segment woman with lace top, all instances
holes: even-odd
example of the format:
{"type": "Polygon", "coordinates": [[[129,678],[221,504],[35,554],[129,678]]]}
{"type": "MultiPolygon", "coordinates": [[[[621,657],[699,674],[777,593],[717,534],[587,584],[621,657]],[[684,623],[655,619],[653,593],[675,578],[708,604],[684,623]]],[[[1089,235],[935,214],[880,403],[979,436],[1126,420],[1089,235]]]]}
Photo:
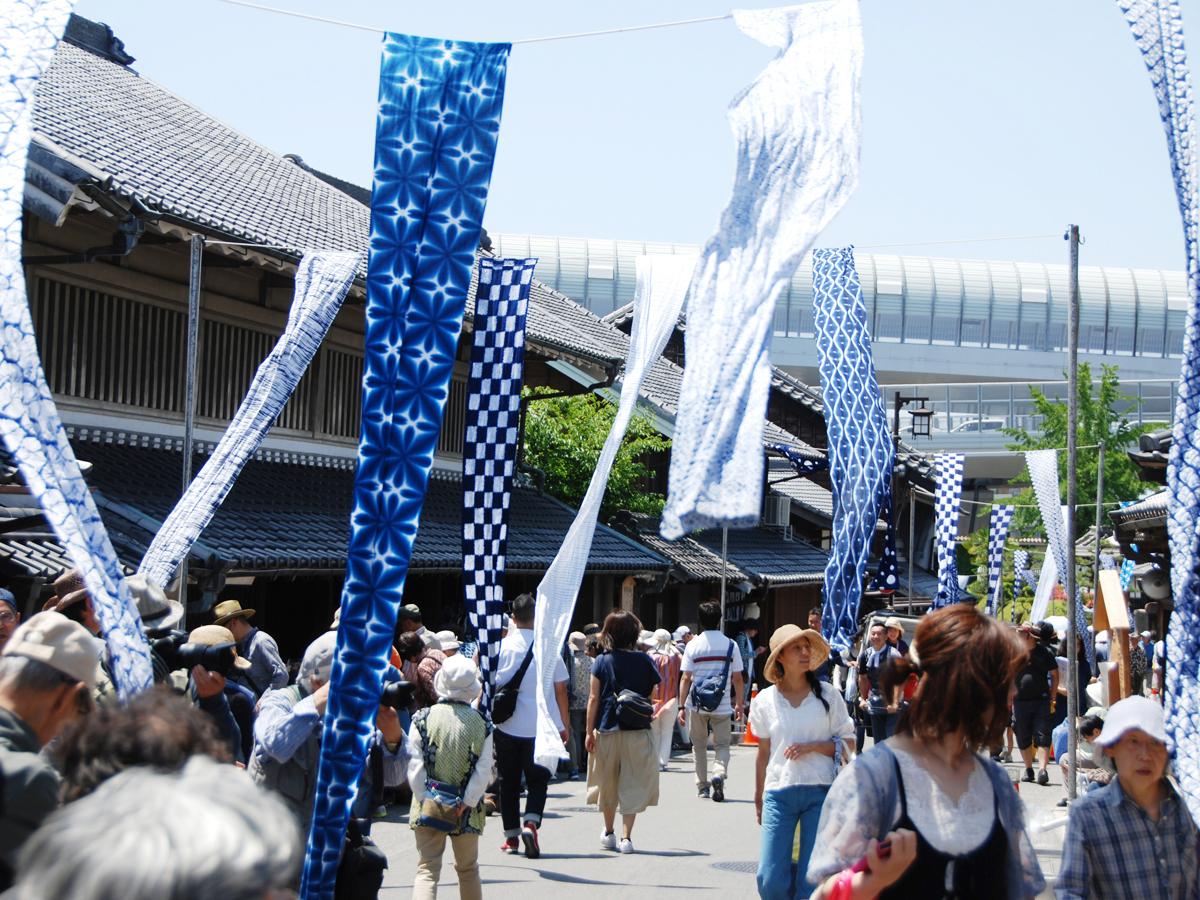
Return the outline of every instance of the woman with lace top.
{"type": "Polygon", "coordinates": [[[912,672],[919,676],[918,686],[893,738],[859,757],[836,779],[823,808],[816,849],[808,867],[808,880],[819,884],[812,900],[859,900],[871,897],[982,900],[1036,897],[1045,884],[1025,826],[1022,804],[1004,769],[979,752],[999,742],[1010,716],[1009,697],[1014,677],[1024,664],[1026,652],[1009,629],[969,605],[957,604],[927,615],[918,626],[909,656],[893,662],[887,680],[892,684],[902,683],[912,672]],[[881,858],[876,842],[892,841],[892,858],[881,858]],[[897,865],[896,848],[904,855],[914,856],[907,865],[897,865]],[[867,870],[856,872],[850,868],[865,859],[867,870]]]}
{"type": "Polygon", "coordinates": [[[771,685],[757,695],[751,705],[750,724],[759,741],[757,757],[755,802],[759,824],[764,828],[757,878],[759,896],[771,900],[790,900],[808,897],[814,887],[804,877],[816,838],[822,805],[855,731],[843,698],[827,683],[822,684],[815,672],[830,655],[830,647],[818,632],[789,623],[776,630],[770,640],[770,653],[762,672],[771,685]],[[797,825],[801,831],[798,862],[791,860],[797,825]]]}

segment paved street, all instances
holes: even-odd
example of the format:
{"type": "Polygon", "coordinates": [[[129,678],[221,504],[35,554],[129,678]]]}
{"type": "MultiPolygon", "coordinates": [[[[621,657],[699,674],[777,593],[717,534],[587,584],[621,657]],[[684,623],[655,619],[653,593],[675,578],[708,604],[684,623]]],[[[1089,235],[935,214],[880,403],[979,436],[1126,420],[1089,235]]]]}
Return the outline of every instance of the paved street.
{"type": "MultiPolygon", "coordinates": [[[[481,872],[487,898],[609,898],[615,890],[628,889],[630,898],[647,896],[652,889],[724,891],[731,897],[753,896],[759,837],[752,800],[754,749],[734,747],[726,802],[722,805],[696,799],[690,754],[677,754],[668,773],[662,775],[660,804],[639,817],[633,836],[637,854],[624,856],[598,848],[601,822],[598,811],[585,805],[583,781],[552,784],[542,836],[543,856],[537,862],[499,852],[502,837],[499,816],[490,818],[480,845],[481,872]]],[[[381,898],[393,900],[410,897],[416,856],[407,816],[394,815],[374,826],[373,835],[388,855],[390,867],[381,898]]],[[[1053,806],[1063,794],[1056,768],[1051,770],[1052,786],[1022,785],[1031,823],[1036,826],[1066,814],[1053,806]]],[[[1047,877],[1057,872],[1063,829],[1033,835],[1047,877]]],[[[439,896],[457,898],[457,883],[448,846],[439,896]]],[[[1014,778],[1019,776],[1019,766],[1008,766],[1014,778]]]]}

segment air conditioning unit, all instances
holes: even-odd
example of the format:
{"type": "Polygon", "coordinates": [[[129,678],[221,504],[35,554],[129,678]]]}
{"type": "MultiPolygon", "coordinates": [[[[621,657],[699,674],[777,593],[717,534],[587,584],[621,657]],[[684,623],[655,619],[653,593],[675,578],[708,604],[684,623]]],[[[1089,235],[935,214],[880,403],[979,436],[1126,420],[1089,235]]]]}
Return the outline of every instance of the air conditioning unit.
{"type": "Polygon", "coordinates": [[[777,494],[771,494],[766,499],[765,522],[766,526],[785,528],[790,526],[791,497],[777,494]]]}

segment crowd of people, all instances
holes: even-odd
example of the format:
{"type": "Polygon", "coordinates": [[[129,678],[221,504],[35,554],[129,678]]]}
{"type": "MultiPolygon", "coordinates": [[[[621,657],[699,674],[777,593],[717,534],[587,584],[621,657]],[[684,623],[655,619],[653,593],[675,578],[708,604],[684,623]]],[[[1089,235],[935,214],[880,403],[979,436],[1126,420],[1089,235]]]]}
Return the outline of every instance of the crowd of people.
{"type": "MultiPolygon", "coordinates": [[[[910,637],[898,616],[866,620],[855,652],[838,653],[821,634],[819,608],[810,613],[807,627],[784,623],[762,646],[756,619],[726,630],[717,601],[699,604],[696,628],[648,631],[631,611],[619,609],[571,634],[553,668],[551,714],[568,758],[557,774],[535,760],[539,682],[533,663],[535,597],[525,593],[510,602],[490,710],[483,709],[475,643],[452,630],[430,631],[415,604],[402,610],[338,876],[340,896],[375,896],[388,861],[370,839],[371,823],[388,801],[406,805],[417,858],[412,897],[435,898],[448,842],[463,900],[483,897],[479,843],[489,814],[499,813],[503,853],[541,856],[548,786],[553,777],[586,778],[586,801],[598,809],[599,847],[617,854],[633,854],[636,818],[660,802],[660,779],[676,751],[689,749],[698,799],[723,803],[731,775],[731,746],[744,723],[757,738],[752,791],[762,838],[756,885],[762,898],[1029,898],[1046,886],[1006,763],[1016,743],[1026,782],[1045,785],[1051,751],[1063,766],[1066,729],[1078,731],[1077,801],[1071,802],[1057,897],[1198,897],[1197,830],[1169,774],[1169,744],[1155,693],[1158,648],[1135,635],[1129,654],[1147,663],[1134,695],[1106,708],[1082,647],[1078,719],[1066,719],[1065,641],[1047,622],[1011,627],[961,603],[923,616],[910,637]]],[[[130,578],[131,591],[152,645],[156,686],[126,703],[117,702],[90,599],[76,572],[66,572],[43,610],[23,622],[13,595],[0,589],[0,883],[14,897],[271,897],[294,891],[315,796],[321,736],[336,642],[337,617],[305,650],[293,679],[273,638],[252,624],[255,612],[230,599],[215,605],[211,622],[182,633],[183,608],[145,580],[130,578]]]]}

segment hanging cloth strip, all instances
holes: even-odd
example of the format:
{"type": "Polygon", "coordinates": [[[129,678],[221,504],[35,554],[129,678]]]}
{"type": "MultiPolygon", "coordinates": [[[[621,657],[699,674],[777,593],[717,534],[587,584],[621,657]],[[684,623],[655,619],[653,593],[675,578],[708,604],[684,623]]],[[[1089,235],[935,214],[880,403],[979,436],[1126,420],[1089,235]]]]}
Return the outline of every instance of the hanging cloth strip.
{"type": "Polygon", "coordinates": [[[883,484],[883,491],[881,503],[881,514],[886,526],[883,549],[879,566],[872,584],[872,589],[887,593],[894,592],[898,584],[898,560],[896,546],[895,519],[893,501],[892,478],[885,478],[883,484]]]}
{"type": "Polygon", "coordinates": [[[738,164],[732,196],[717,230],[702,250],[687,301],[686,357],[704,364],[685,366],[673,438],[668,497],[661,525],[662,536],[674,540],[691,531],[715,526],[750,527],[758,522],[763,478],[762,433],[770,386],[768,344],[777,300],[816,236],[843,205],[858,184],[860,120],[859,91],[862,55],[861,21],[857,0],[834,0],[786,8],[733,12],[735,21],[744,34],[781,51],[756,80],[733,101],[729,116],[736,136],[738,164]]]}
{"type": "Polygon", "coordinates": [[[306,251],[297,267],[294,298],[283,333],[269,355],[261,362],[246,396],[212,454],[157,532],[139,567],[139,572],[159,585],[166,586],[229,493],[248,460],[254,455],[298,385],[342,306],[354,278],[361,254],[349,252],[306,251]]]}
{"type": "MultiPolygon", "coordinates": [[[[1122,589],[1127,591],[1137,565],[1133,559],[1125,559],[1121,565],[1119,571],[1122,589]]],[[[1131,550],[1136,551],[1136,544],[1130,544],[1131,550]]]]}
{"type": "Polygon", "coordinates": [[[1195,118],[1191,78],[1187,63],[1180,6],[1175,0],[1118,0],[1148,69],[1166,134],[1171,167],[1182,221],[1187,262],[1189,305],[1167,475],[1169,494],[1168,535],[1171,555],[1173,610],[1166,640],[1168,679],[1164,696],[1168,733],[1172,736],[1177,764],[1176,772],[1193,818],[1200,820],[1200,545],[1200,346],[1200,185],[1194,136],[1195,118]]]}
{"type": "Polygon", "coordinates": [[[1030,569],[1030,555],[1028,551],[1017,549],[1014,553],[1014,569],[1015,591],[1019,592],[1021,582],[1036,592],[1037,588],[1037,575],[1030,569]]]}
{"type": "Polygon", "coordinates": [[[694,258],[677,256],[641,256],[636,260],[636,283],[631,336],[616,416],[603,446],[585,496],[559,550],[536,591],[534,634],[534,661],[541,689],[537,693],[538,721],[535,744],[535,763],[553,771],[566,753],[551,713],[554,667],[569,633],[570,624],[593,540],[598,515],[610,471],[636,406],[646,373],[660,357],[677,323],[692,272],[694,258]]]}
{"type": "Polygon", "coordinates": [[[797,475],[809,475],[828,470],[829,466],[828,459],[809,455],[798,448],[790,445],[778,443],[769,443],[765,445],[767,449],[781,454],[790,462],[797,475]]]}
{"type": "MultiPolygon", "coordinates": [[[[1035,588],[1035,595],[1030,612],[1030,620],[1036,622],[1045,618],[1059,580],[1059,571],[1054,554],[1047,545],[1047,549],[1035,588]]],[[[1063,513],[1065,531],[1065,507],[1063,513]]]]}
{"type": "Polygon", "coordinates": [[[874,367],[866,307],[854,261],[853,248],[817,249],[813,254],[813,304],[818,364],[821,377],[834,511],[830,555],[824,572],[822,631],[834,648],[848,652],[857,631],[864,577],[886,485],[892,476],[894,447],[874,367]]]}
{"type": "MultiPolygon", "coordinates": [[[[1026,464],[1042,517],[1049,547],[1039,586],[1039,600],[1047,577],[1047,570],[1052,559],[1057,580],[1065,584],[1064,576],[1067,571],[1066,517],[1069,511],[1061,503],[1059,488],[1058,457],[1057,449],[1026,451],[1025,456],[1026,464]]],[[[1081,597],[1081,592],[1077,586],[1075,601],[1075,627],[1078,634],[1083,637],[1089,663],[1094,668],[1094,649],[1088,637],[1088,624],[1081,597]]],[[[1035,599],[1035,612],[1031,614],[1035,622],[1045,616],[1045,608],[1037,612],[1038,603],[1035,599]]]]}
{"type": "Polygon", "coordinates": [[[396,621],[443,416],[497,144],[509,45],[457,42],[388,33],[382,54],[368,273],[362,423],[346,573],[336,651],[323,730],[315,809],[301,890],[304,900],[331,899],[348,816],[364,765],[396,621]]]}
{"type": "Polygon", "coordinates": [[[41,364],[29,308],[22,264],[21,222],[26,160],[31,134],[31,106],[37,82],[48,65],[74,4],[65,0],[26,0],[0,6],[0,122],[0,312],[4,325],[0,347],[0,434],[51,528],[82,575],[107,646],[110,667],[118,693],[125,698],[152,685],[150,656],[137,611],[123,580],[122,569],[66,435],[41,364]]]}
{"type": "Polygon", "coordinates": [[[932,605],[935,610],[960,600],[956,555],[960,513],[960,507],[965,461],[965,455],[941,453],[936,456],[937,486],[935,500],[935,518],[936,552],[938,563],[938,589],[932,605]]]}
{"type": "Polygon", "coordinates": [[[1003,582],[1002,577],[1004,548],[1014,511],[1013,505],[1002,504],[992,507],[989,523],[988,554],[988,611],[993,617],[998,614],[1003,593],[1003,582]]]}
{"type": "Polygon", "coordinates": [[[536,259],[496,259],[481,257],[476,291],[463,458],[463,581],[466,610],[478,642],[477,660],[483,687],[480,709],[489,713],[502,633],[508,513],[520,436],[521,387],[523,382],[525,328],[530,291],[536,259]]]}

